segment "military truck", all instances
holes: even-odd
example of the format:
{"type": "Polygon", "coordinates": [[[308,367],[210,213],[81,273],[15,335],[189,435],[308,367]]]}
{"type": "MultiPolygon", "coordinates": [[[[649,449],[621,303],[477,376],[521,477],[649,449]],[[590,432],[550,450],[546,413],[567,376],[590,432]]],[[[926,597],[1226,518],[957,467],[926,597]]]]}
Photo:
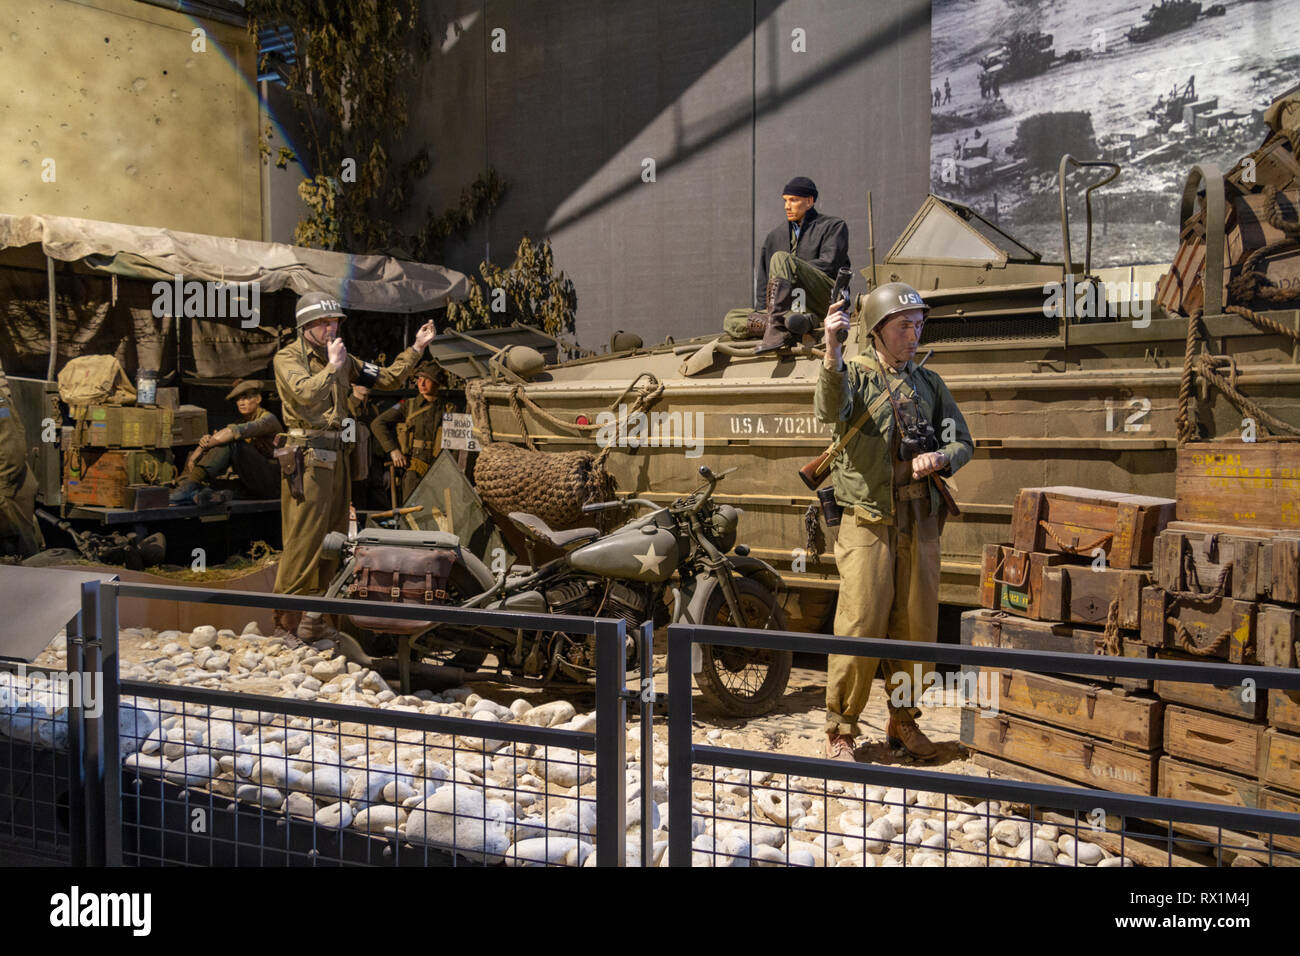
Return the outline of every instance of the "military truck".
{"type": "MultiPolygon", "coordinates": [[[[921,291],[932,307],[921,344],[963,410],[976,444],[975,458],[955,477],[961,516],[948,522],[943,539],[941,601],[957,605],[977,605],[982,546],[1008,540],[1014,498],[1021,487],[1070,485],[1174,497],[1178,414],[1189,318],[1155,304],[1153,287],[1170,266],[1092,270],[1090,210],[1083,264],[1073,260],[1064,191],[1060,198],[1065,262],[1051,262],[966,204],[930,194],[881,262],[862,270],[866,285],[901,279],[921,291]]],[[[543,451],[602,451],[619,493],[666,503],[692,490],[700,463],[717,470],[740,466],[718,501],[744,508],[743,537],[752,554],[775,565],[793,590],[787,612],[792,628],[827,628],[839,582],[829,540],[822,554],[810,553],[806,521],[814,498],[797,471],[827,448],[832,430],[813,415],[813,389],[822,362],[810,338],[800,347],[754,356],[753,345],[716,335],[551,364],[525,377],[502,372],[478,377],[470,391],[481,394],[474,422],[479,441],[529,442],[543,451]]],[[[1225,311],[1222,287],[1212,281],[1205,291],[1203,326],[1215,362],[1235,376],[1235,385],[1284,421],[1300,426],[1300,371],[1295,340],[1225,311]]],[[[1185,231],[1210,235],[1211,277],[1224,269],[1225,177],[1197,167],[1182,198],[1185,231]]],[[[1204,436],[1240,434],[1244,413],[1198,376],[1190,410],[1204,436]]],[[[1071,168],[1093,178],[1100,167],[1120,172],[1115,163],[1081,163],[1065,156],[1058,178],[1063,191],[1071,168]]],[[[1263,313],[1288,329],[1300,329],[1300,311],[1292,306],[1263,313]]],[[[850,336],[848,356],[860,348],[856,329],[850,336]]]]}

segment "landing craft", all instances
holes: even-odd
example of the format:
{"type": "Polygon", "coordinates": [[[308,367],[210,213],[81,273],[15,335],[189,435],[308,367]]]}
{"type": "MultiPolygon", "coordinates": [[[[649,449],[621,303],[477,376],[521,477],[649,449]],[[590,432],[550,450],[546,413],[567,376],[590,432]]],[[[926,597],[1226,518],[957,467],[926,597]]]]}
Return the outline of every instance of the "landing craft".
{"type": "MultiPolygon", "coordinates": [[[[1175,497],[1176,429],[1188,317],[1151,299],[1158,282],[1188,281],[1185,265],[1092,269],[1090,213],[1084,261],[1051,262],[967,205],[930,194],[881,263],[861,271],[868,288],[878,282],[903,281],[922,291],[931,308],[921,345],[962,409],[977,444],[974,459],[956,476],[956,495],[962,514],[945,526],[940,599],[947,604],[977,605],[983,545],[1009,540],[1014,499],[1020,487],[1072,485],[1167,497],[1175,497]],[[1067,285],[1096,302],[1115,299],[1108,289],[1146,289],[1147,295],[1101,315],[1080,315],[1074,309],[1045,309],[1046,285],[1067,285]]],[[[690,460],[679,447],[613,447],[605,463],[621,494],[667,503],[693,489],[699,460],[718,470],[740,466],[719,501],[743,507],[750,553],[775,565],[793,590],[787,611],[792,627],[813,630],[828,628],[838,584],[830,528],[821,555],[810,552],[805,516],[815,501],[797,471],[827,448],[832,430],[813,415],[813,391],[821,363],[812,338],[799,347],[754,356],[752,342],[734,342],[724,335],[645,347],[635,340],[608,354],[547,365],[523,381],[505,374],[470,374],[483,398],[474,422],[479,441],[526,442],[548,452],[600,451],[589,429],[575,427],[663,385],[649,411],[703,417],[702,458],[690,460]]],[[[1206,290],[1203,323],[1212,351],[1231,358],[1239,387],[1285,421],[1300,426],[1300,373],[1291,339],[1259,328],[1225,308],[1224,286],[1214,283],[1206,290]]],[[[1184,197],[1182,221],[1208,216],[1210,275],[1224,274],[1225,212],[1254,189],[1197,166],[1184,197]]],[[[1241,437],[1243,414],[1200,379],[1194,410],[1204,436],[1241,437]]],[[[1273,308],[1252,306],[1291,329],[1300,328],[1296,307],[1273,308]]],[[[1067,156],[1057,179],[1063,190],[1068,166],[1120,168],[1112,163],[1080,163],[1067,156]]],[[[845,356],[859,350],[856,319],[845,356]]],[[[1071,249],[1062,194],[1063,248],[1071,249]]]]}

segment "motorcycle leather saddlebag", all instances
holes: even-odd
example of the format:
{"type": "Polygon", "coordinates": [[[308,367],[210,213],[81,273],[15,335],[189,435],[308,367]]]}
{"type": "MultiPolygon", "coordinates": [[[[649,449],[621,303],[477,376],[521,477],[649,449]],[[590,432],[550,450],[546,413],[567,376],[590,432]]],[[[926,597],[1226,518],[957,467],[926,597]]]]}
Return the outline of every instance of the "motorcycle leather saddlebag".
{"type": "MultiPolygon", "coordinates": [[[[447,583],[458,554],[453,550],[360,545],[355,549],[352,581],[346,588],[346,596],[353,599],[431,605],[448,603],[447,583]]],[[[429,626],[427,622],[382,617],[349,615],[356,625],[367,630],[395,634],[408,634],[421,632],[429,626]]]]}

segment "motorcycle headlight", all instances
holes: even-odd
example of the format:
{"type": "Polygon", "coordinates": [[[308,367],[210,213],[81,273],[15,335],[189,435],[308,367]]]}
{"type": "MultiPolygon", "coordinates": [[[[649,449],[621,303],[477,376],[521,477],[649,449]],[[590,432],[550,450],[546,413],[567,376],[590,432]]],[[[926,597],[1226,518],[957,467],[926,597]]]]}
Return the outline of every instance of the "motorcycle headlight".
{"type": "Polygon", "coordinates": [[[728,553],[736,544],[738,523],[740,511],[732,506],[728,505],[720,505],[715,510],[711,520],[711,536],[721,552],[728,553]]]}

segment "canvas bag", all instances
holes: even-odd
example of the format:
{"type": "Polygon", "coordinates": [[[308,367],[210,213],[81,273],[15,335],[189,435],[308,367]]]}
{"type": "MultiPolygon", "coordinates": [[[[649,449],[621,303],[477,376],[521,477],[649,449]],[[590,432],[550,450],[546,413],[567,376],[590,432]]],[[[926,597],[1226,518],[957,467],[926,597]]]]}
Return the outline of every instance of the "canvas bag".
{"type": "Polygon", "coordinates": [[[87,355],[71,359],[58,374],[57,382],[60,399],[74,410],[74,418],[77,408],[95,405],[117,405],[134,404],[137,396],[136,390],[115,357],[111,355],[87,355]]]}

